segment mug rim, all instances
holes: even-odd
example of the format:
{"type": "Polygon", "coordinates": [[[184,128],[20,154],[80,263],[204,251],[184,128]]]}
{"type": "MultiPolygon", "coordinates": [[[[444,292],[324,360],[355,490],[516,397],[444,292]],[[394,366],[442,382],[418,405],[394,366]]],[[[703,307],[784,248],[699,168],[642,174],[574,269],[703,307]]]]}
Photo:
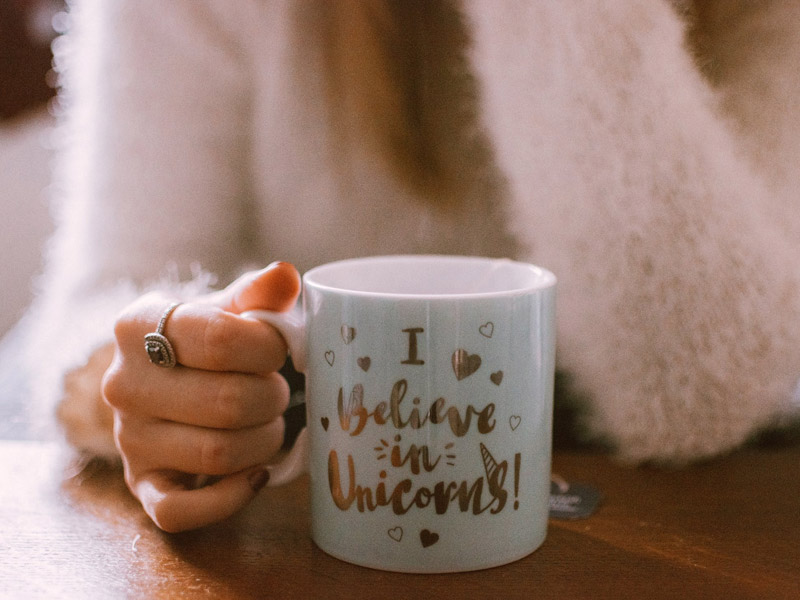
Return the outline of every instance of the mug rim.
{"type": "Polygon", "coordinates": [[[531,263],[505,258],[459,255],[419,254],[393,254],[368,256],[332,261],[312,268],[303,275],[303,283],[314,289],[349,296],[369,298],[439,300],[494,298],[519,296],[533,293],[555,287],[557,282],[556,276],[549,270],[531,263]],[[427,262],[447,263],[463,265],[470,263],[505,265],[512,265],[521,271],[527,271],[531,277],[531,284],[511,287],[507,289],[477,292],[433,293],[390,292],[354,289],[346,286],[320,282],[316,278],[332,270],[342,269],[354,265],[377,264],[392,262],[410,262],[419,263],[421,267],[427,262]]]}

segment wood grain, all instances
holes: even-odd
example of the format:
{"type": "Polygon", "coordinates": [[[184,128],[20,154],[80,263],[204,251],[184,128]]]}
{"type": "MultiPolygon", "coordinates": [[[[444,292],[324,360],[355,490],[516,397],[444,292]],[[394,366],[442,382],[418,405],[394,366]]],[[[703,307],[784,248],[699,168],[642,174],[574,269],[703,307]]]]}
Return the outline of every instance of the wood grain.
{"type": "Polygon", "coordinates": [[[148,521],[114,469],[95,467],[63,483],[63,452],[55,445],[36,442],[0,442],[0,598],[513,598],[800,598],[800,446],[751,449],[712,463],[678,471],[624,468],[601,454],[556,452],[553,469],[566,479],[598,485],[606,498],[596,515],[581,521],[551,521],[548,537],[541,549],[521,561],[495,569],[455,575],[419,576],[388,573],[353,566],[330,557],[314,546],[309,537],[307,480],[303,479],[283,488],[265,490],[245,512],[230,521],[198,531],[175,535],[163,534],[148,521]]]}

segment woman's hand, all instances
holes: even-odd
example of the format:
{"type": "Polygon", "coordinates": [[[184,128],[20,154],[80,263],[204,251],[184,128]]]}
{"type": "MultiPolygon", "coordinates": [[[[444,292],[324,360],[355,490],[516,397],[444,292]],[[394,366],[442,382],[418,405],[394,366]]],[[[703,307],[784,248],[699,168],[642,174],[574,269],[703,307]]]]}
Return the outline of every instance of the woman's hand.
{"type": "Polygon", "coordinates": [[[296,302],[300,288],[300,278],[293,266],[287,263],[274,263],[262,271],[247,273],[223,290],[180,305],[167,320],[164,333],[173,346],[178,364],[172,369],[152,365],[144,348],[144,336],[153,331],[171,300],[155,294],[146,295],[128,307],[117,321],[115,332],[117,346],[115,356],[103,380],[103,394],[114,413],[114,437],[123,461],[126,483],[153,521],[163,530],[174,532],[203,526],[226,518],[246,505],[267,482],[269,475],[264,466],[281,446],[284,432],[283,414],[289,399],[288,385],[277,372],[286,360],[287,348],[279,333],[269,325],[237,315],[249,309],[286,311],[296,302]],[[211,477],[212,484],[197,488],[198,475],[211,477]]]}

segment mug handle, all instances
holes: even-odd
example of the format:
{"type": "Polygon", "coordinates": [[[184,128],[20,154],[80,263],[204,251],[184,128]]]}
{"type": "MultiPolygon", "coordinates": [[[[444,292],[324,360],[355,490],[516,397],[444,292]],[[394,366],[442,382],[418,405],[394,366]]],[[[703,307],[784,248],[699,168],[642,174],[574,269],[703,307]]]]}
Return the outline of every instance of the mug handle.
{"type": "MultiPolygon", "coordinates": [[[[305,322],[301,308],[297,307],[289,312],[275,312],[263,310],[253,310],[242,313],[241,317],[258,320],[274,326],[279,332],[286,342],[295,368],[298,372],[305,373],[306,367],[306,353],[305,322]]],[[[308,470],[309,454],[309,444],[307,427],[304,427],[299,433],[295,442],[288,455],[279,463],[267,466],[270,476],[267,485],[271,487],[287,484],[308,470]]]]}

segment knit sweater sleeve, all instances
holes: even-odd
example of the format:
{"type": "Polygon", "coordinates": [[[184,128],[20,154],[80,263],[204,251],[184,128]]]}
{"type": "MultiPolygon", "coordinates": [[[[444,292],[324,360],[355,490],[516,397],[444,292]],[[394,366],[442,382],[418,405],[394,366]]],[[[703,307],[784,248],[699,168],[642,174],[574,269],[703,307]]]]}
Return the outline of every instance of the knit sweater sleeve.
{"type": "Polygon", "coordinates": [[[243,52],[237,43],[235,25],[223,0],[119,0],[84,0],[71,4],[71,30],[54,45],[61,86],[59,97],[60,125],[55,133],[59,152],[52,197],[56,232],[47,250],[45,271],[39,282],[39,295],[23,324],[29,340],[29,365],[38,415],[46,423],[58,403],[71,442],[92,454],[114,454],[110,434],[99,440],[90,422],[101,410],[100,378],[110,358],[113,322],[119,311],[145,289],[160,288],[168,297],[185,297],[205,290],[216,280],[227,281],[247,262],[249,243],[246,214],[248,203],[247,157],[248,74],[243,52]]]}
{"type": "Polygon", "coordinates": [[[624,460],[681,463],[724,453],[739,446],[761,429],[797,418],[796,386],[800,368],[800,275],[797,242],[786,232],[795,228],[787,215],[798,215],[795,197],[779,197],[765,172],[746,162],[742,138],[720,114],[718,103],[685,47],[685,26],[667,3],[648,2],[596,5],[524,3],[519,6],[466,2],[475,42],[472,58],[481,86],[484,122],[510,189],[509,220],[525,252],[559,276],[559,367],[569,373],[585,402],[583,421],[590,433],[612,443],[624,460]]]}

